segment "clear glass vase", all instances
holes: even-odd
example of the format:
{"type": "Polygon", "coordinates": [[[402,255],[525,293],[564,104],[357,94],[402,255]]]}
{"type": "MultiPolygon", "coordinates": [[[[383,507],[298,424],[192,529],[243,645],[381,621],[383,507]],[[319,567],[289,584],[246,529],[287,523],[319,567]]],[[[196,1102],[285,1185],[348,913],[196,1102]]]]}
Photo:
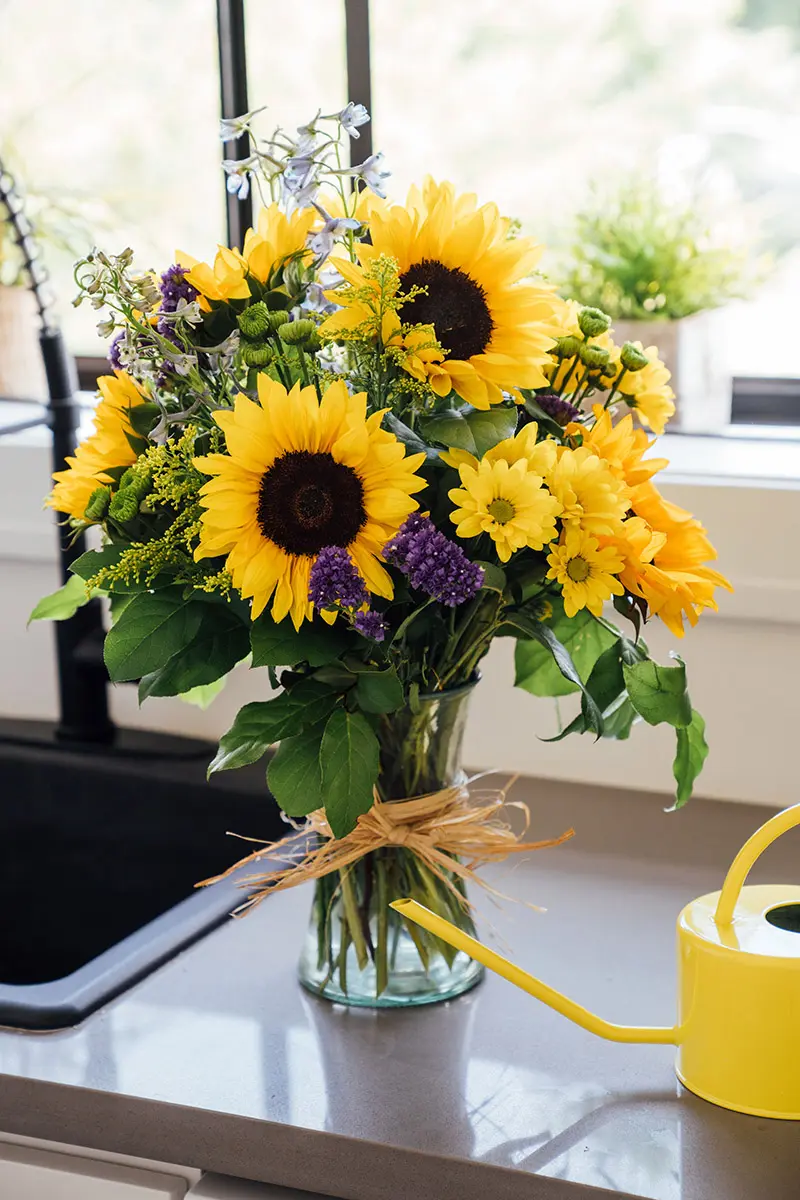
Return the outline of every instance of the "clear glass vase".
{"type": "MultiPolygon", "coordinates": [[[[465,897],[463,880],[448,871],[455,893],[419,857],[403,846],[388,846],[367,854],[346,871],[334,872],[316,882],[310,925],[300,962],[300,981],[308,990],[331,1001],[363,1007],[391,1007],[420,1005],[450,999],[474,987],[484,975],[482,966],[403,917],[388,906],[397,898],[412,897],[474,936],[473,920],[461,897],[465,897]]],[[[416,705],[384,717],[380,728],[381,766],[378,790],[383,801],[398,802],[451,787],[466,780],[460,762],[469,699],[475,684],[448,691],[419,697],[416,705]]]]}

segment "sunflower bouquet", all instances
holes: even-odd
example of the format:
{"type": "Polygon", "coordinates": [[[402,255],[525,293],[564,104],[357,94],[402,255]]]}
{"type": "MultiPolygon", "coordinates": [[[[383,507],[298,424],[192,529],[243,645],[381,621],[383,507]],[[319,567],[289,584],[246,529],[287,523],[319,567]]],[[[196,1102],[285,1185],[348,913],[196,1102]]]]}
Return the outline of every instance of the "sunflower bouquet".
{"type": "MultiPolygon", "coordinates": [[[[290,820],[308,818],[281,843],[286,865],[249,874],[250,905],[275,888],[315,880],[312,931],[300,965],[303,982],[321,994],[352,1003],[408,1004],[454,995],[478,980],[478,967],[389,908],[391,900],[410,895],[471,930],[465,883],[479,864],[527,847],[499,817],[497,794],[465,789],[460,757],[467,701],[494,637],[517,639],[517,683],[540,696],[574,692],[580,706],[563,732],[625,738],[638,718],[676,730],[677,805],[685,803],[707,752],[702,719],[688,700],[684,663],[652,661],[640,628],[657,616],[679,637],[728,582],[707,564],[716,556],[699,521],[661,496],[652,480],[666,462],[648,453],[673,410],[669,376],[653,347],[615,343],[607,314],[562,300],[535,271],[541,250],[493,206],[429,178],[400,205],[387,202],[382,156],[343,168],[344,149],[368,115],[352,103],[339,113],[316,117],[292,136],[279,129],[245,160],[225,163],[231,191],[260,190],[263,206],[241,249],[220,247],[212,264],[181,254],[162,275],[134,272],[131,253],[90,255],[78,264],[79,301],[103,310],[114,375],[100,378],[95,427],[57,478],[49,502],[76,530],[99,529],[99,547],[77,558],[61,600],[64,614],[98,593],[111,604],[104,659],[112,681],[138,681],[140,698],[213,692],[243,659],[265,672],[265,699],[244,706],[221,741],[211,772],[254,763],[278,743],[266,769],[270,791],[290,820]],[[609,603],[629,625],[625,634],[607,617],[609,603]]],[[[253,113],[223,126],[225,140],[252,129],[253,113]]]]}

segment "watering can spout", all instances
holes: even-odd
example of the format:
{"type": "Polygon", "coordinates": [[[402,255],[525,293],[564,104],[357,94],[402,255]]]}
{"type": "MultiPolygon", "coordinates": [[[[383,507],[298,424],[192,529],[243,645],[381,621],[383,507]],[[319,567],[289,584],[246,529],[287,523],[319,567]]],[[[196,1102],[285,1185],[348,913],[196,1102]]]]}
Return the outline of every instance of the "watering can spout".
{"type": "Polygon", "coordinates": [[[414,900],[404,899],[393,902],[391,907],[407,920],[414,922],[457,949],[461,950],[477,961],[591,1033],[611,1041],[629,1043],[676,1044],[678,1040],[677,1027],[645,1027],[617,1025],[606,1021],[522,969],[414,900]]]}

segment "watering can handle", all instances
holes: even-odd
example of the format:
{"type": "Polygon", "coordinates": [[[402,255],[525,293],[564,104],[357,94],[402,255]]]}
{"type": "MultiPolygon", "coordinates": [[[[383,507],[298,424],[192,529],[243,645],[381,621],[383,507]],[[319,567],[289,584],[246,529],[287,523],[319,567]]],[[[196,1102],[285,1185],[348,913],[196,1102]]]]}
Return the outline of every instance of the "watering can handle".
{"type": "Polygon", "coordinates": [[[790,829],[800,825],[800,803],[778,813],[771,818],[750,837],[737,854],[727,873],[719,898],[714,918],[717,925],[727,925],[731,923],[741,890],[752,867],[761,854],[780,836],[790,829]]]}

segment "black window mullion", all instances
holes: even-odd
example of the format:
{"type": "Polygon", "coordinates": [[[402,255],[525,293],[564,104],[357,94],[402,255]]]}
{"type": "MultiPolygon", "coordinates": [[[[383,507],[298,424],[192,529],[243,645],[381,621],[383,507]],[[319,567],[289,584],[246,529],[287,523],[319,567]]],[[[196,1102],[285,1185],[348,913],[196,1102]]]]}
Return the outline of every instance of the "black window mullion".
{"type": "MultiPolygon", "coordinates": [[[[221,106],[222,118],[237,117],[247,112],[249,106],[247,81],[244,0],[217,0],[217,13],[221,106]]],[[[253,209],[251,195],[243,200],[226,190],[228,246],[242,248],[246,230],[252,225],[253,209]]],[[[222,157],[242,159],[250,154],[250,138],[245,134],[234,142],[225,143],[222,157]]]]}

